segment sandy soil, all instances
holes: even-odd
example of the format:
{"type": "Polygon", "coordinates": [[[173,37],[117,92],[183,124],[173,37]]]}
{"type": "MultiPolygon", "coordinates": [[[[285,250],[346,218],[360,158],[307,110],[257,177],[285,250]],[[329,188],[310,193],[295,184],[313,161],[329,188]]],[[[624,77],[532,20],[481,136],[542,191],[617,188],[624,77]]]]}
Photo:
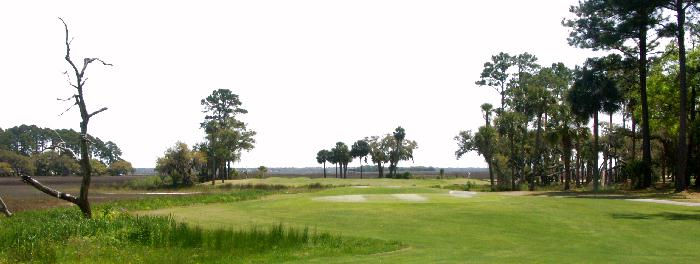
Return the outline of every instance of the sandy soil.
{"type": "Polygon", "coordinates": [[[392,197],[396,198],[403,201],[407,201],[416,202],[425,201],[429,200],[427,198],[417,194],[392,194],[392,197]]]}
{"type": "Polygon", "coordinates": [[[339,195],[337,196],[326,196],[314,198],[314,200],[322,201],[341,202],[365,202],[366,198],[362,195],[339,195]]]}
{"type": "Polygon", "coordinates": [[[478,194],[476,192],[464,191],[450,191],[449,194],[450,195],[454,197],[466,198],[470,198],[478,194]]]}

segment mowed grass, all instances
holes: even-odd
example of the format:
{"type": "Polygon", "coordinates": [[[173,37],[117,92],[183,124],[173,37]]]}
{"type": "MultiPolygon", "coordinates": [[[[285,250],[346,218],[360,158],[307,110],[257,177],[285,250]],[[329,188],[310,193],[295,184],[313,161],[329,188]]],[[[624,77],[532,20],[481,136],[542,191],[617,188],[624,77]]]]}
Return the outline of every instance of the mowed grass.
{"type": "MultiPolygon", "coordinates": [[[[388,263],[658,263],[697,263],[700,253],[697,249],[700,233],[700,208],[634,202],[620,199],[605,199],[568,197],[564,198],[536,196],[510,196],[497,193],[481,193],[472,198],[451,197],[446,190],[427,187],[442,184],[433,182],[442,180],[350,180],[326,179],[319,182],[325,184],[372,186],[367,188],[345,187],[311,193],[281,194],[266,197],[262,199],[233,203],[222,203],[169,208],[141,212],[141,214],[170,215],[175,219],[209,229],[236,227],[273,226],[280,223],[297,228],[307,227],[345,236],[376,239],[384,241],[398,241],[407,247],[397,251],[375,255],[320,256],[290,260],[294,262],[309,263],[377,262],[388,263]],[[367,202],[334,202],[317,198],[338,195],[366,195],[367,202]],[[420,194],[428,200],[413,202],[400,200],[391,195],[398,193],[420,194]]],[[[253,181],[277,184],[308,184],[309,179],[276,179],[253,181]]]]}

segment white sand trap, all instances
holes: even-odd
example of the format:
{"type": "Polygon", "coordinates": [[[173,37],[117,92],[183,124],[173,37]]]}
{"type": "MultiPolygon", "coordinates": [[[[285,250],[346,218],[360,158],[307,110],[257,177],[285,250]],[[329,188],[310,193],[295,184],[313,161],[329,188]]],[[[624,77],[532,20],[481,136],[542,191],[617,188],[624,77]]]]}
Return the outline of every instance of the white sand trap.
{"type": "Polygon", "coordinates": [[[427,198],[420,195],[414,194],[392,194],[392,196],[400,200],[405,201],[410,201],[414,202],[421,201],[427,201],[427,198]]]}
{"type": "Polygon", "coordinates": [[[700,203],[688,202],[682,202],[666,200],[650,199],[626,199],[629,201],[643,202],[656,203],[663,204],[676,205],[685,206],[696,207],[700,207],[700,203]]]}
{"type": "Polygon", "coordinates": [[[449,191],[449,195],[453,196],[454,197],[466,198],[470,198],[478,194],[476,192],[466,191],[449,191]]]}
{"type": "Polygon", "coordinates": [[[387,188],[401,188],[401,186],[384,186],[387,188]]]}
{"type": "Polygon", "coordinates": [[[366,200],[365,196],[363,195],[340,195],[336,196],[326,196],[314,198],[314,200],[322,201],[341,202],[365,202],[366,200]]]}
{"type": "Polygon", "coordinates": [[[360,188],[365,189],[363,188],[368,188],[371,186],[351,186],[354,188],[360,188]]]}

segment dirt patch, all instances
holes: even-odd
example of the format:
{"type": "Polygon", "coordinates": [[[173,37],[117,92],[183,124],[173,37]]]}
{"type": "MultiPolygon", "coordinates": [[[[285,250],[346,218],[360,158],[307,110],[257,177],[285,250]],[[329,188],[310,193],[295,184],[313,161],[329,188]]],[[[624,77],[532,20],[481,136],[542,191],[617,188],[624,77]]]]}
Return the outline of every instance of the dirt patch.
{"type": "MultiPolygon", "coordinates": [[[[72,204],[45,194],[26,184],[18,177],[0,177],[0,194],[3,198],[11,211],[15,212],[66,206],[71,206],[72,204]]],[[[104,194],[99,192],[99,188],[108,188],[116,186],[120,186],[131,180],[143,178],[143,176],[93,176],[91,183],[90,202],[103,202],[116,200],[135,199],[142,197],[144,195],[132,194],[124,194],[104,196],[104,194]]],[[[34,178],[52,188],[75,195],[78,195],[82,177],[76,176],[38,176],[34,178]]]]}
{"type": "Polygon", "coordinates": [[[336,196],[329,196],[317,197],[313,199],[319,201],[342,202],[364,202],[367,200],[364,195],[340,195],[336,196]]]}
{"type": "Polygon", "coordinates": [[[417,194],[392,194],[392,197],[396,198],[403,201],[418,202],[426,201],[428,200],[427,198],[417,194]]]}

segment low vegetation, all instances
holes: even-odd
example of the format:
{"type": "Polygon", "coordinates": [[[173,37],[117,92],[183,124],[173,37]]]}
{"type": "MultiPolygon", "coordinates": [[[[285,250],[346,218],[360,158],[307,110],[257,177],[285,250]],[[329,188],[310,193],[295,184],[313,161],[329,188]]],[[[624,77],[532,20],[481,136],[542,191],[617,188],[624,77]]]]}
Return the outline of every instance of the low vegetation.
{"type": "Polygon", "coordinates": [[[367,254],[400,248],[400,243],[368,239],[345,238],[326,232],[318,232],[314,230],[288,227],[279,224],[266,227],[257,227],[241,229],[204,229],[184,223],[179,223],[168,217],[148,216],[133,216],[113,207],[103,207],[90,219],[83,218],[77,211],[64,209],[26,213],[22,213],[11,219],[4,219],[0,221],[3,227],[0,231],[0,251],[4,257],[0,259],[0,263],[16,263],[21,262],[38,263],[75,262],[114,263],[134,262],[149,263],[224,263],[234,261],[278,262],[284,260],[291,260],[309,256],[320,257],[328,255],[367,254]]]}

